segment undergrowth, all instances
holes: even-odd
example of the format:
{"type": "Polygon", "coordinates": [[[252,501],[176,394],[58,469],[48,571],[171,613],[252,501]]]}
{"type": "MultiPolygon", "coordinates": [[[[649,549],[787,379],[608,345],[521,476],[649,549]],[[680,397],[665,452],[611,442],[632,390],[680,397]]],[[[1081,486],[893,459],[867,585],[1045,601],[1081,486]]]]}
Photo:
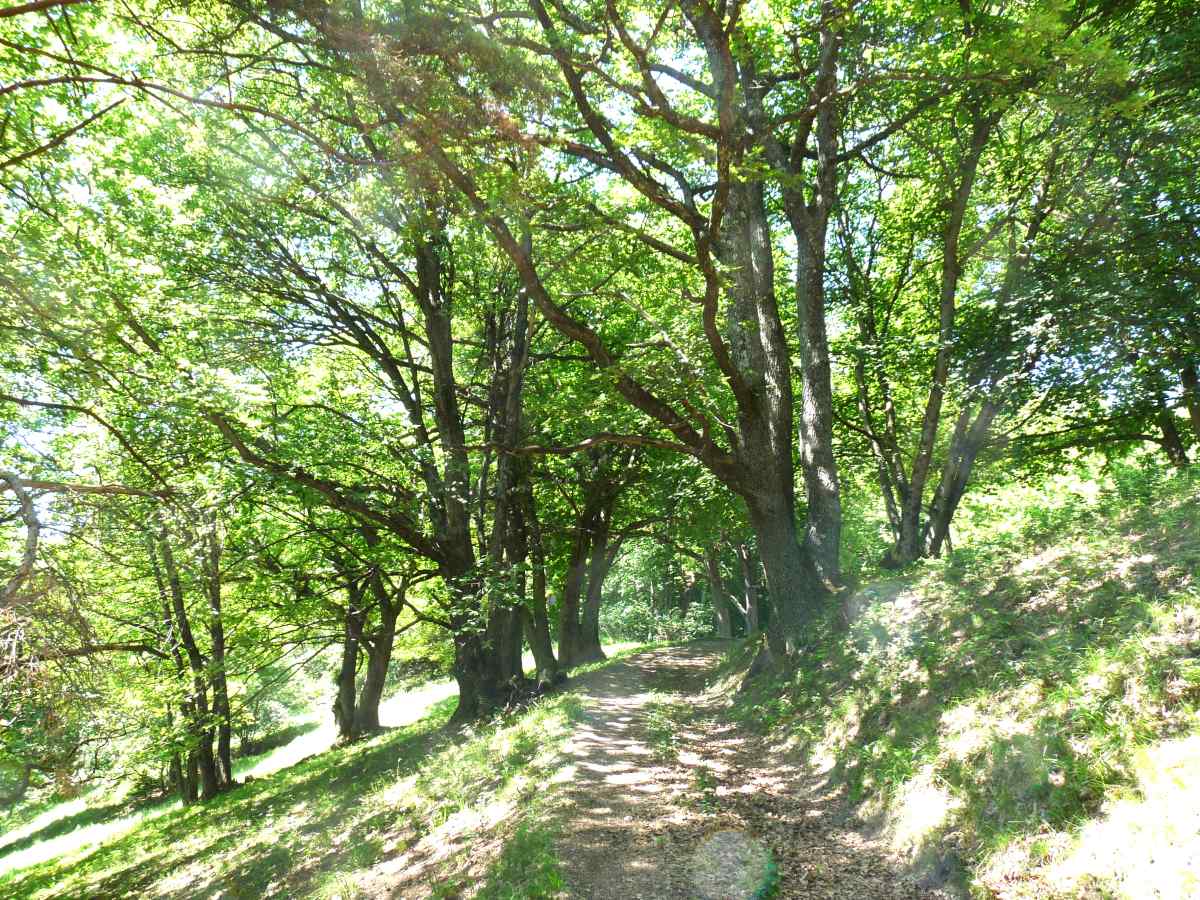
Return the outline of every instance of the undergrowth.
{"type": "Polygon", "coordinates": [[[735,713],[745,721],[808,746],[814,763],[828,767],[867,814],[879,816],[894,844],[928,875],[956,877],[982,896],[1077,896],[1086,889],[1119,894],[1135,882],[1162,884],[1163,896],[1185,896],[1196,858],[1196,829],[1188,831],[1200,792],[1200,600],[1200,471],[1171,473],[1116,463],[1106,469],[1060,478],[1052,487],[1014,488],[980,500],[962,519],[956,551],[842,598],[817,646],[790,684],[762,685],[738,698],[735,713]],[[1157,810],[1171,789],[1187,802],[1173,811],[1157,810]],[[1122,828],[1111,824],[1120,808],[1128,820],[1122,828]],[[1113,842],[1107,853],[1095,851],[1102,841],[1113,842]]]}

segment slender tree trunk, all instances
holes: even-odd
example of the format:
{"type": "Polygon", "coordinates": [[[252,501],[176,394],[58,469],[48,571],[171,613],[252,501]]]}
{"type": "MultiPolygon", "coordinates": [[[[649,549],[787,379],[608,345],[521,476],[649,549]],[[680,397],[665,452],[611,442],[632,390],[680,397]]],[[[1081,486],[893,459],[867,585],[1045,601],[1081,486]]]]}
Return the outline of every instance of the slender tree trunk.
{"type": "Polygon", "coordinates": [[[954,347],[957,291],[962,273],[960,241],[966,211],[973,189],[980,159],[991,134],[994,119],[975,110],[970,148],[960,163],[942,238],[942,262],[939,301],[938,344],[918,444],[909,479],[909,492],[901,512],[899,537],[893,559],[901,566],[921,557],[924,524],[921,520],[926,485],[934,451],[954,347]]]}
{"type": "Polygon", "coordinates": [[[203,545],[205,577],[208,590],[209,612],[208,628],[210,636],[211,652],[210,681],[213,693],[213,713],[216,719],[218,777],[222,790],[234,784],[231,752],[232,724],[226,669],[226,648],[222,608],[221,564],[222,548],[214,516],[207,521],[203,545]]]}
{"type": "Polygon", "coordinates": [[[705,551],[704,557],[706,573],[710,591],[712,607],[717,618],[717,630],[719,638],[728,639],[733,637],[730,603],[727,591],[720,573],[719,560],[714,546],[708,545],[705,551]]]}
{"type": "Polygon", "coordinates": [[[744,544],[740,544],[737,549],[743,581],[743,602],[741,610],[744,617],[747,636],[752,636],[758,633],[760,629],[760,618],[758,604],[758,593],[751,566],[749,548],[744,544]]]}
{"type": "Polygon", "coordinates": [[[207,800],[216,796],[223,788],[213,747],[215,736],[209,710],[206,679],[206,662],[195,641],[186,609],[182,585],[169,542],[164,534],[159,541],[159,549],[169,591],[176,628],[192,673],[192,690],[191,705],[194,715],[192,725],[200,783],[200,800],[207,800]]]}
{"type": "Polygon", "coordinates": [[[969,407],[961,412],[947,455],[947,459],[931,507],[928,537],[926,541],[929,556],[938,557],[949,537],[951,522],[968,485],[977,455],[986,442],[990,427],[1000,408],[998,403],[990,399],[982,403],[968,429],[964,424],[969,416],[969,407]]]}

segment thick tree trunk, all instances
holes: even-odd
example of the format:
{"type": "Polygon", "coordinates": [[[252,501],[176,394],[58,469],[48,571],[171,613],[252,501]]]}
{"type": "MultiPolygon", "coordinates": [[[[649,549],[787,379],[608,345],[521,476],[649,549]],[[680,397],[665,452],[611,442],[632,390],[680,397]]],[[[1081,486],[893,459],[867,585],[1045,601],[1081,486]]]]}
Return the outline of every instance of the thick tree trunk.
{"type": "Polygon", "coordinates": [[[796,289],[797,297],[802,378],[802,394],[800,424],[800,447],[808,510],[804,539],[806,549],[819,577],[832,586],[840,581],[840,547],[842,519],[838,471],[833,449],[833,411],[829,348],[825,321],[824,254],[824,227],[802,238],[803,249],[798,252],[796,289]]]}
{"type": "MultiPolygon", "coordinates": [[[[771,629],[772,651],[783,660],[799,647],[800,628],[811,612],[805,606],[821,601],[810,588],[796,527],[794,499],[792,392],[789,356],[774,291],[774,267],[762,182],[732,184],[722,232],[721,259],[731,268],[728,328],[733,361],[751,396],[739,405],[739,436],[738,461],[747,478],[740,487],[767,571],[773,612],[771,629]]],[[[813,537],[827,564],[835,569],[838,526],[836,471],[833,478],[817,492],[817,508],[810,507],[810,516],[827,530],[813,537]],[[832,538],[834,550],[829,556],[827,536],[832,538]]],[[[824,461],[822,447],[813,444],[811,448],[824,461]]],[[[820,394],[820,385],[814,382],[813,389],[820,394]]]]}
{"type": "Polygon", "coordinates": [[[32,774],[33,766],[26,764],[21,767],[17,782],[9,792],[0,796],[0,809],[11,807],[23,800],[28,790],[32,774]]]}
{"type": "Polygon", "coordinates": [[[588,569],[586,596],[582,612],[575,664],[597,661],[606,658],[601,645],[599,621],[603,595],[603,584],[615,558],[617,546],[610,547],[611,520],[615,498],[615,493],[609,498],[597,519],[592,536],[588,569]]]}
{"type": "Polygon", "coordinates": [[[461,725],[490,715],[502,705],[501,687],[492,681],[488,669],[488,656],[479,633],[466,627],[464,622],[464,627],[456,628],[454,636],[455,653],[454,675],[458,688],[458,704],[450,721],[451,725],[461,725]]]}
{"type": "Polygon", "coordinates": [[[355,713],[355,730],[359,737],[381,731],[379,708],[385,687],[394,645],[395,631],[395,624],[394,620],[382,624],[367,646],[368,661],[362,687],[358,697],[355,713]]]}
{"type": "Polygon", "coordinates": [[[521,661],[521,650],[523,639],[522,616],[520,606],[506,604],[502,606],[497,604],[489,610],[486,639],[488,679],[495,685],[505,687],[521,682],[524,676],[521,661]]]}
{"type": "Polygon", "coordinates": [[[807,562],[799,540],[790,496],[755,498],[753,505],[749,505],[749,516],[763,563],[772,605],[767,635],[771,653],[779,663],[795,657],[804,643],[806,628],[828,595],[823,580],[807,562]]]}

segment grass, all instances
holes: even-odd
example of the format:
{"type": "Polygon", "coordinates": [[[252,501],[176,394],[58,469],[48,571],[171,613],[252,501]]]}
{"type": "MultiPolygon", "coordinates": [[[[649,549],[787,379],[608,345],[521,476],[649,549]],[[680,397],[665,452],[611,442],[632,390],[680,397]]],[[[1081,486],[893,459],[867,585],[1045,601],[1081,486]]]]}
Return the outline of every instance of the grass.
{"type": "MultiPolygon", "coordinates": [[[[894,844],[928,874],[960,880],[983,897],[1121,895],[1137,883],[1161,885],[1161,896],[1178,896],[1200,860],[1196,810],[1200,804],[1200,471],[1170,474],[1120,464],[1108,470],[1058,478],[1053,488],[1015,488],[984,500],[965,517],[956,552],[872,584],[845,601],[803,669],[786,685],[766,685],[737,699],[736,716],[808,748],[813,762],[843,781],[865,814],[877,816],[894,844]],[[1173,791],[1181,805],[1171,815],[1165,798],[1173,791]]],[[[730,669],[747,664],[745,647],[730,669]]]]}
{"type": "MultiPolygon", "coordinates": [[[[567,692],[547,696],[530,706],[471,729],[453,733],[444,727],[454,706],[454,698],[440,700],[423,719],[359,744],[331,749],[243,785],[209,803],[183,808],[167,803],[96,844],[0,876],[0,898],[78,898],[136,896],[198,897],[218,893],[224,898],[299,897],[351,898],[371,894],[400,874],[453,893],[456,885],[489,898],[550,898],[561,890],[561,872],[554,851],[550,806],[562,760],[559,753],[581,710],[579,697],[567,692]]],[[[68,837],[83,822],[113,824],[112,816],[126,811],[101,806],[50,827],[68,837]]],[[[31,844],[47,839],[47,830],[25,838],[31,844]]],[[[631,645],[612,655],[614,659],[635,651],[631,645]]]]}

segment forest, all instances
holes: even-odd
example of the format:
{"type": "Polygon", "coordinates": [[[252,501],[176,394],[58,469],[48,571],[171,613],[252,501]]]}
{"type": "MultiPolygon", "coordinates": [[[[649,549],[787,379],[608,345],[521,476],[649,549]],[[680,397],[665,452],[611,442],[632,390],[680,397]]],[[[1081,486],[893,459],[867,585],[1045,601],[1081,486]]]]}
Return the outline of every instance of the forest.
{"type": "Polygon", "coordinates": [[[1177,0],[0,0],[0,358],[0,897],[340,898],[1200,897],[1200,7],[1177,0]]]}

